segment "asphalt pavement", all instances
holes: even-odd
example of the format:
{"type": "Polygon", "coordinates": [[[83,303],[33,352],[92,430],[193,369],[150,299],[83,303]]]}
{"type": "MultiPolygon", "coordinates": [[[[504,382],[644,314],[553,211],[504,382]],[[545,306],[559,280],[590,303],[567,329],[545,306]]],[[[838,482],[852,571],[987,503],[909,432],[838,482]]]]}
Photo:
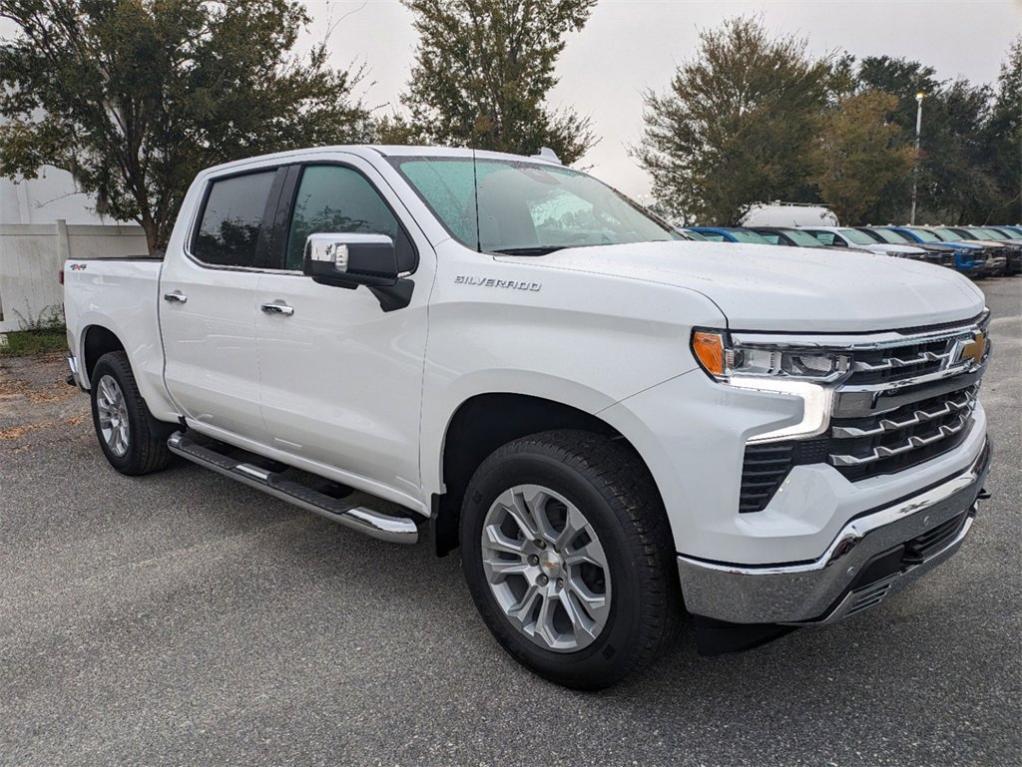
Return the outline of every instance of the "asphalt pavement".
{"type": "Polygon", "coordinates": [[[1022,765],[1022,313],[1022,276],[980,282],[993,309],[994,356],[982,393],[997,451],[987,487],[992,493],[960,554],[923,580],[862,616],[825,629],[802,630],[752,652],[708,659],[697,656],[690,629],[651,669],[608,691],[591,695],[560,689],[530,674],[499,650],[474,610],[455,555],[437,560],[427,544],[408,548],[376,542],[186,463],[149,477],[130,479],[109,469],[94,440],[84,398],[63,385],[60,361],[0,361],[0,764],[7,765],[661,765],[1022,765]]]}

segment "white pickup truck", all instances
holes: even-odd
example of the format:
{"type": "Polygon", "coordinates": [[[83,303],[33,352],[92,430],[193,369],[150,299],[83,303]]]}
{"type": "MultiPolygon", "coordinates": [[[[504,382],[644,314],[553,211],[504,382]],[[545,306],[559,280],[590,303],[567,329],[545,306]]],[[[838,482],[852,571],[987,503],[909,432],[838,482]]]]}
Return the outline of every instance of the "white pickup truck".
{"type": "Polygon", "coordinates": [[[751,647],[796,627],[826,624],[871,607],[956,552],[971,527],[990,459],[984,412],[976,396],[989,354],[983,295],[954,271],[881,255],[683,241],[666,225],[591,176],[563,167],[547,153],[531,158],[459,149],[360,146],[311,149],[235,162],[199,173],[186,197],[163,259],[71,260],[64,269],[72,380],[89,393],[100,446],[115,470],[135,476],[162,469],[175,454],[284,500],[387,541],[413,543],[427,530],[439,554],[459,547],[468,584],[483,619],[504,648],[539,675],[576,688],[605,687],[654,658],[687,610],[703,653],[751,647]]]}

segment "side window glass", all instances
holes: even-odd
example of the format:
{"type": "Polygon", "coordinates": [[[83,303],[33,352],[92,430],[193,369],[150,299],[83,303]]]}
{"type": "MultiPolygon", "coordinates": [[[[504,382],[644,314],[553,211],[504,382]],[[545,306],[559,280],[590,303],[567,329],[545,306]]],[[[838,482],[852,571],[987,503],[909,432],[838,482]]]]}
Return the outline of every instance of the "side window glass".
{"type": "Polygon", "coordinates": [[[395,244],[400,271],[412,271],[415,267],[415,255],[414,248],[390,209],[370,182],[356,170],[342,166],[309,166],[304,169],[296,195],[288,241],[285,269],[301,270],[305,243],[308,236],[314,233],[360,233],[383,234],[391,237],[395,244]]]}
{"type": "Polygon", "coordinates": [[[193,255],[204,263],[212,265],[237,266],[253,266],[255,259],[256,244],[276,170],[272,170],[214,181],[208,193],[199,227],[193,243],[193,255]]]}
{"type": "Polygon", "coordinates": [[[838,243],[834,234],[829,232],[821,232],[813,231],[812,233],[823,245],[828,246],[840,245],[842,243],[838,243]]]}

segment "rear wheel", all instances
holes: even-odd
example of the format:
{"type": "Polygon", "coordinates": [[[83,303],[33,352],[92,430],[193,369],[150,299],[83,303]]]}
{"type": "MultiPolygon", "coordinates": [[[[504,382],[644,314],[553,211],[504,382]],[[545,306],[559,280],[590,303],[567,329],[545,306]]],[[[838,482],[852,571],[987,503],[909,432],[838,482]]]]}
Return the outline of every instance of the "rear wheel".
{"type": "Polygon", "coordinates": [[[176,426],[154,420],[139,391],[126,354],[122,351],[106,353],[97,362],[90,376],[92,412],[95,430],[101,447],[109,463],[120,472],[127,475],[142,475],[161,470],[167,466],[172,456],[165,443],[176,426]]]}
{"type": "Polygon", "coordinates": [[[560,431],[529,436],[503,446],[483,462],[469,483],[461,517],[461,541],[464,569],[476,606],[495,637],[510,654],[535,672],[559,684],[582,689],[604,688],[649,663],[672,637],[680,610],[673,546],[661,500],[645,467],[628,447],[590,432],[560,431]]]}

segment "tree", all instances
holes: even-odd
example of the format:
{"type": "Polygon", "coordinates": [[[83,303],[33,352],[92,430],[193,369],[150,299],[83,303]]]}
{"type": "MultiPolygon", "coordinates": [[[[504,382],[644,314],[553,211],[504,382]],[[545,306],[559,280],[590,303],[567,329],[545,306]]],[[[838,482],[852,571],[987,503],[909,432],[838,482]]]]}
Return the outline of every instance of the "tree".
{"type": "Polygon", "coordinates": [[[997,202],[989,212],[989,216],[979,220],[997,222],[1008,222],[1022,220],[1022,37],[1017,37],[1012,45],[1007,59],[1002,66],[994,102],[984,136],[992,175],[997,186],[997,202]]]}
{"type": "Polygon", "coordinates": [[[824,116],[821,133],[815,148],[816,162],[819,169],[815,178],[822,200],[835,212],[842,223],[857,224],[883,220],[881,211],[892,197],[892,189],[899,189],[911,172],[915,161],[914,148],[903,141],[902,130],[888,118],[897,109],[898,98],[882,91],[869,90],[847,96],[824,116]]]}
{"type": "Polygon", "coordinates": [[[290,53],[300,30],[310,20],[301,4],[288,0],[0,0],[0,17],[14,22],[16,35],[0,40],[0,117],[8,119],[0,128],[0,175],[33,177],[45,163],[71,172],[82,190],[96,195],[98,211],[121,220],[136,220],[144,229],[152,252],[165,246],[176,212],[192,178],[203,167],[246,156],[301,146],[359,140],[370,133],[369,114],[351,94],[360,74],[330,69],[324,43],[302,60],[290,53]]]}
{"type": "MultiPolygon", "coordinates": [[[[414,25],[420,39],[408,91],[402,101],[410,112],[411,135],[418,135],[428,141],[533,155],[543,146],[551,147],[565,163],[573,163],[594,143],[589,120],[568,109],[555,111],[545,102],[556,81],[554,66],[569,33],[583,29],[596,0],[401,0],[415,15],[414,25]]],[[[398,140],[409,138],[408,122],[392,121],[398,140]]]]}
{"type": "Polygon", "coordinates": [[[762,24],[751,18],[734,18],[719,28],[701,33],[698,58],[677,68],[667,94],[646,93],[645,131],[636,155],[653,178],[653,193],[659,204],[678,218],[705,223],[735,223],[750,203],[780,199],[795,201],[812,199],[812,142],[817,134],[820,114],[825,103],[831,74],[828,60],[810,60],[804,41],[793,38],[771,40],[762,24]]]}
{"type": "Polygon", "coordinates": [[[939,81],[934,69],[917,62],[883,56],[864,58],[859,69],[860,87],[886,91],[899,97],[899,104],[891,117],[901,126],[905,142],[914,141],[917,103],[916,94],[923,93],[923,126],[921,136],[918,184],[921,219],[949,223],[985,220],[997,196],[996,184],[990,172],[988,153],[984,141],[984,128],[988,119],[990,92],[986,86],[974,86],[965,80],[939,81]]]}

